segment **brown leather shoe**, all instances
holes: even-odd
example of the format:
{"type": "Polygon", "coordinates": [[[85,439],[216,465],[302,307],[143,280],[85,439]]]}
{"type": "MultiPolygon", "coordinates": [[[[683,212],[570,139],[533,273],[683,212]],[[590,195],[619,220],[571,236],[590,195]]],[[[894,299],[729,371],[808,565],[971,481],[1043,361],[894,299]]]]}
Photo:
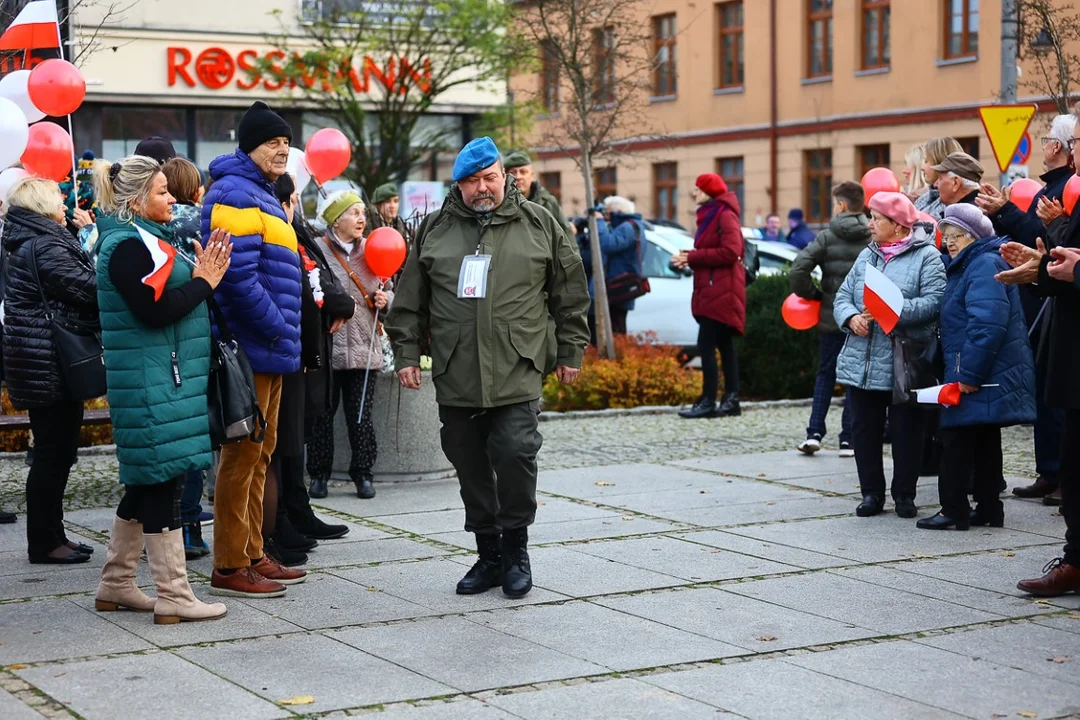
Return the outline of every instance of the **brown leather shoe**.
{"type": "Polygon", "coordinates": [[[1060,487],[1042,498],[1042,502],[1045,506],[1056,507],[1061,506],[1062,502],[1062,496],[1060,487]]]}
{"type": "Polygon", "coordinates": [[[1034,483],[1028,486],[1018,487],[1013,488],[1012,492],[1014,496],[1026,499],[1036,499],[1045,497],[1056,490],[1057,486],[1056,484],[1045,480],[1042,476],[1039,476],[1034,483]]]}
{"type": "Polygon", "coordinates": [[[248,598],[271,598],[284,596],[288,590],[284,585],[266,578],[256,571],[254,567],[247,567],[230,574],[222,574],[217,568],[213,571],[209,593],[213,595],[248,598]]]}
{"type": "Polygon", "coordinates": [[[306,571],[285,567],[268,555],[264,555],[262,559],[251,568],[258,573],[268,579],[284,585],[293,585],[303,583],[306,579],[306,571]]]}
{"type": "Polygon", "coordinates": [[[1024,592],[1040,597],[1055,597],[1071,592],[1080,592],[1080,567],[1063,562],[1060,557],[1051,561],[1044,569],[1045,575],[1040,578],[1023,580],[1018,583],[1017,588],[1024,592]]]}

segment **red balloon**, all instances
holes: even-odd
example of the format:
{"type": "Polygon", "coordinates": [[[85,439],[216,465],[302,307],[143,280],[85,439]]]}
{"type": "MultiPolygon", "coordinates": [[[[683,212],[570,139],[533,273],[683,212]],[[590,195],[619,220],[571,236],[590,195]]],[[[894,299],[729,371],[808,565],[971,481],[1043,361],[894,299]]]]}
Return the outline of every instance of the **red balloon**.
{"type": "Polygon", "coordinates": [[[901,187],[899,180],[893,171],[888,168],[882,167],[877,167],[869,170],[864,174],[861,183],[865,193],[865,201],[868,202],[877,192],[899,192],[901,187]]]}
{"type": "Polygon", "coordinates": [[[373,273],[385,282],[389,278],[395,274],[403,265],[407,254],[407,248],[404,238],[396,229],[389,227],[382,227],[373,231],[366,239],[364,253],[366,262],[373,273]]]}
{"type": "Polygon", "coordinates": [[[1035,196],[1044,187],[1038,182],[1029,178],[1020,178],[1013,182],[1009,187],[1009,200],[1021,210],[1027,212],[1031,205],[1035,196]]]}
{"type": "Polygon", "coordinates": [[[785,300],[782,306],[782,316],[787,325],[796,330],[806,330],[814,328],[818,324],[821,308],[821,301],[807,300],[791,293],[785,300]]]}
{"type": "Polygon", "coordinates": [[[73,142],[68,132],[55,123],[44,121],[30,126],[28,143],[21,159],[23,167],[32,175],[60,182],[73,173],[73,142]]]}
{"type": "Polygon", "coordinates": [[[37,108],[48,115],[58,117],[73,113],[81,106],[86,94],[86,83],[79,69],[71,63],[58,58],[44,60],[31,71],[27,86],[30,99],[37,108]]]}
{"type": "Polygon", "coordinates": [[[342,174],[348,166],[351,160],[352,150],[347,138],[341,131],[334,128],[323,128],[312,135],[306,146],[305,153],[305,159],[307,166],[316,181],[320,186],[342,174]]]}
{"type": "Polygon", "coordinates": [[[1063,204],[1066,215],[1070,215],[1077,202],[1078,197],[1080,197],[1080,176],[1073,175],[1068,181],[1065,187],[1063,195],[1063,204]]]}

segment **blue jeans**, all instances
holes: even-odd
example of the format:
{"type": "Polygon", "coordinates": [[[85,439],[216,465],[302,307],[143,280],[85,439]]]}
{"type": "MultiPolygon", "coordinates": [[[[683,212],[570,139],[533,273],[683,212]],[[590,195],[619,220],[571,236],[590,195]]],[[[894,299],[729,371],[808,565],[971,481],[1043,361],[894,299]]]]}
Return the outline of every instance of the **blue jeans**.
{"type": "MultiPolygon", "coordinates": [[[[807,437],[823,438],[827,432],[826,419],[831,403],[836,383],[836,372],[837,360],[845,340],[844,333],[819,333],[819,366],[816,378],[811,415],[807,432],[807,437]]],[[[850,409],[850,391],[846,391],[841,422],[842,427],[839,438],[840,443],[852,443],[852,423],[850,409]]]]}
{"type": "Polygon", "coordinates": [[[202,512],[201,502],[203,493],[204,471],[190,471],[184,476],[183,489],[181,497],[181,523],[197,523],[202,512]]]}

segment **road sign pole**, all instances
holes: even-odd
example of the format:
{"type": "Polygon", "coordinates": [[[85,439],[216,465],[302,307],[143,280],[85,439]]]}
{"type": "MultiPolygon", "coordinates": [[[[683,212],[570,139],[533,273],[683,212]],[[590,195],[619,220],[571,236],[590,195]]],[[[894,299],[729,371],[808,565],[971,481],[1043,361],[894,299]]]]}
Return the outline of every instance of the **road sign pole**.
{"type": "MultiPolygon", "coordinates": [[[[1001,47],[1001,84],[1000,103],[1004,105],[1011,105],[1016,103],[1018,78],[1017,67],[1018,45],[1017,39],[1018,21],[1018,10],[1016,0],[1002,0],[1001,47]]],[[[1002,186],[1006,184],[1008,176],[1007,167],[1001,167],[999,162],[1002,186]]]]}

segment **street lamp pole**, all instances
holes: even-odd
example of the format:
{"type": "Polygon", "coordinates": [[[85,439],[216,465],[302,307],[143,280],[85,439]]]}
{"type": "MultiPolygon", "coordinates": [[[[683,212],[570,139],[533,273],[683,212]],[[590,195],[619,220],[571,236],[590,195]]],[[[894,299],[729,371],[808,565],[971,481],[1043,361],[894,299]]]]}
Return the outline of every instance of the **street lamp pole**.
{"type": "MultiPolygon", "coordinates": [[[[1018,46],[1018,11],[1017,0],[1002,0],[1001,45],[1001,80],[1000,103],[1005,104],[1015,104],[1017,100],[1018,73],[1017,68],[1018,46]]],[[[1008,173],[1001,173],[1001,184],[1005,185],[1008,179],[1008,173]]]]}

